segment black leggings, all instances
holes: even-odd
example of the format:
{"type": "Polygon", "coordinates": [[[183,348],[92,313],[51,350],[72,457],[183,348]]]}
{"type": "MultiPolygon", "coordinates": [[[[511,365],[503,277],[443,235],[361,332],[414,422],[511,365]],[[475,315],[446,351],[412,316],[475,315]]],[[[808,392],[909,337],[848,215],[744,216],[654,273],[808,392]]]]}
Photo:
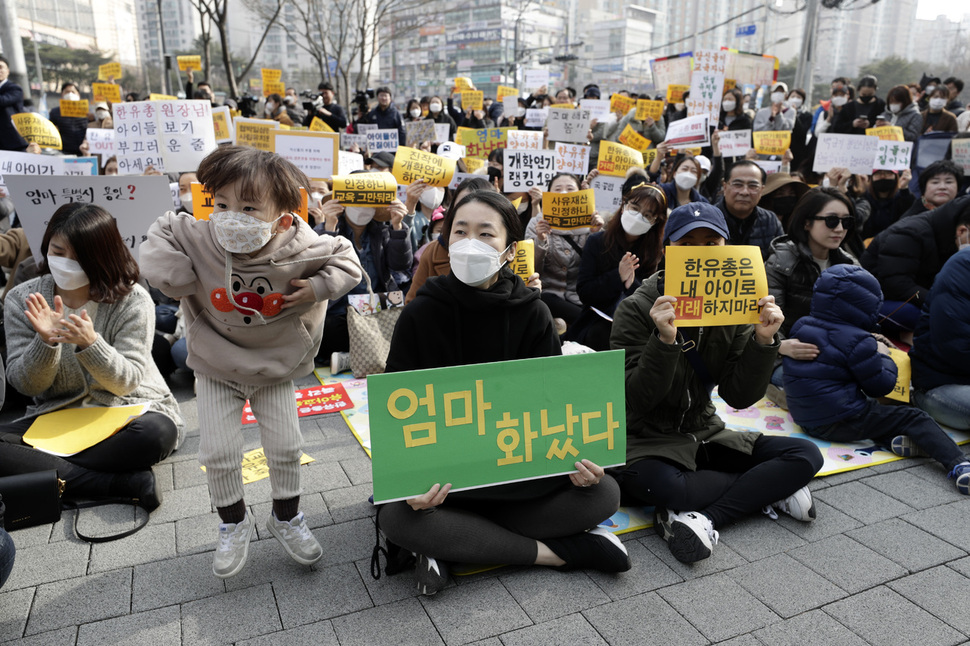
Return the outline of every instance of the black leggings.
{"type": "Polygon", "coordinates": [[[592,528],[615,513],[619,504],[619,487],[613,478],[605,475],[598,485],[583,488],[568,484],[543,497],[525,500],[481,501],[446,501],[442,506],[428,510],[414,511],[404,500],[383,505],[378,512],[380,528],[388,539],[407,550],[451,562],[483,564],[533,565],[537,557],[537,540],[570,536],[592,528]]]}
{"type": "Polygon", "coordinates": [[[755,443],[751,455],[714,443],[706,443],[697,452],[697,471],[691,471],[664,459],[650,458],[635,462],[620,473],[618,479],[624,495],[643,504],[660,506],[678,511],[699,511],[710,517],[715,527],[722,527],[739,518],[789,496],[807,484],[823,465],[823,459],[816,445],[803,439],[762,435],[755,443]]]}

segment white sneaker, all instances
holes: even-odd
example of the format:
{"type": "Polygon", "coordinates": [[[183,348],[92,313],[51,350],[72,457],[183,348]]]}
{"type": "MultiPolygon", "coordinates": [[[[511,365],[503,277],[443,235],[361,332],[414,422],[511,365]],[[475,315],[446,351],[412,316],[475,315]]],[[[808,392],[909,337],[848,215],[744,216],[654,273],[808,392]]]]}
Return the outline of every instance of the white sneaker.
{"type": "Polygon", "coordinates": [[[307,526],[303,512],[298,513],[298,515],[288,522],[278,520],[273,512],[266,524],[267,528],[282,545],[291,558],[302,565],[313,565],[323,557],[322,548],[307,526]]]}
{"type": "Polygon", "coordinates": [[[657,508],[655,518],[655,528],[657,532],[668,544],[670,551],[677,560],[684,563],[691,563],[708,558],[711,554],[713,546],[717,544],[719,536],[708,517],[700,513],[692,511],[678,513],[672,510],[657,508]]]}
{"type": "Polygon", "coordinates": [[[350,361],[350,352],[334,352],[331,356],[331,376],[350,369],[351,366],[350,361]]]}
{"type": "Polygon", "coordinates": [[[248,513],[242,522],[234,524],[223,523],[219,525],[219,536],[213,562],[213,573],[220,578],[228,578],[237,574],[244,566],[247,560],[250,541],[254,530],[254,525],[248,513]]]}
{"type": "Polygon", "coordinates": [[[813,499],[808,486],[804,486],[786,499],[776,502],[765,508],[764,513],[777,520],[777,513],[773,513],[775,509],[783,512],[800,521],[809,522],[816,518],[816,511],[813,499]]]}

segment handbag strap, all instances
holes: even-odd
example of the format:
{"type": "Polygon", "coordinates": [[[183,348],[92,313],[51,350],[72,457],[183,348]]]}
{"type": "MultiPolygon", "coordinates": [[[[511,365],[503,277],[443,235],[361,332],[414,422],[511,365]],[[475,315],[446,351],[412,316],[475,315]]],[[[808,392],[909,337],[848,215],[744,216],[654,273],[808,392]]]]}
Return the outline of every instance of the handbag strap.
{"type": "Polygon", "coordinates": [[[565,240],[570,244],[580,257],[582,256],[583,250],[578,244],[572,237],[571,235],[564,235],[565,240]]]}
{"type": "MultiPolygon", "coordinates": [[[[712,392],[716,384],[716,381],[704,363],[697,349],[697,342],[690,337],[686,328],[681,328],[681,333],[684,337],[685,341],[682,347],[682,351],[701,383],[703,388],[707,391],[709,396],[712,392]]],[[[699,339],[701,333],[698,333],[698,341],[699,339]]]]}
{"type": "Polygon", "coordinates": [[[93,543],[103,543],[121,539],[132,535],[144,528],[148,523],[149,519],[149,515],[147,511],[143,519],[133,528],[119,533],[106,536],[89,536],[81,532],[78,527],[78,523],[80,514],[80,509],[99,507],[114,504],[130,505],[137,509],[142,507],[133,503],[128,499],[107,499],[109,500],[94,501],[79,503],[72,501],[64,501],[63,506],[67,509],[73,509],[76,511],[74,519],[74,530],[76,534],[80,539],[93,543]]]}

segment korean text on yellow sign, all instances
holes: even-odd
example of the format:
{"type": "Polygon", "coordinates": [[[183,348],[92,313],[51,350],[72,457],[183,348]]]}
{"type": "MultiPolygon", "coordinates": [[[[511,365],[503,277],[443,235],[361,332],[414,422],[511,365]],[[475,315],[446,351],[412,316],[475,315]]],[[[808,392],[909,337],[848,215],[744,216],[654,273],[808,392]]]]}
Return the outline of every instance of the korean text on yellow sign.
{"type": "MultiPolygon", "coordinates": [[[[209,217],[214,210],[213,197],[204,187],[201,183],[193,182],[191,185],[192,201],[193,209],[192,215],[198,220],[209,220],[209,217]]],[[[305,188],[301,187],[301,204],[299,209],[296,214],[300,216],[303,220],[309,222],[308,211],[308,193],[305,188]]]]}
{"type": "Polygon", "coordinates": [[[473,84],[470,78],[466,77],[456,77],[454,80],[454,87],[460,90],[472,90],[473,84]]]}
{"type": "Polygon", "coordinates": [[[473,173],[480,168],[485,167],[486,161],[482,159],[469,157],[463,157],[462,160],[465,165],[466,169],[468,173],[473,173]]]}
{"type": "Polygon", "coordinates": [[[613,94],[610,99],[610,110],[615,113],[624,115],[636,107],[636,99],[635,99],[618,94],[613,94]]]}
{"type": "Polygon", "coordinates": [[[177,61],[180,71],[195,70],[201,70],[202,68],[201,55],[187,55],[183,56],[177,56],[177,61]]]}
{"type": "Polygon", "coordinates": [[[752,133],[754,148],[758,154],[783,156],[790,147],[791,141],[791,132],[786,130],[781,131],[756,131],[752,133]]]}
{"type": "Polygon", "coordinates": [[[567,193],[555,193],[543,192],[542,199],[542,218],[548,222],[553,229],[566,230],[571,230],[590,226],[590,219],[595,210],[595,193],[593,189],[588,189],[567,193]]]}
{"type": "Polygon", "coordinates": [[[519,92],[516,88],[508,86],[498,85],[496,93],[497,101],[501,102],[505,96],[519,96],[519,92]]]}
{"type": "Polygon", "coordinates": [[[112,83],[92,83],[92,89],[95,101],[109,101],[115,103],[122,103],[121,90],[120,86],[112,83]]]}
{"type": "Polygon", "coordinates": [[[482,91],[466,90],[462,90],[461,95],[461,105],[464,110],[482,110],[483,108],[484,93],[482,91]]]}
{"type": "Polygon", "coordinates": [[[635,119],[642,121],[649,117],[658,122],[662,117],[664,102],[654,100],[638,99],[636,103],[636,110],[635,119]]]}
{"type": "Polygon", "coordinates": [[[278,94],[282,96],[285,92],[285,84],[281,81],[265,81],[264,79],[262,91],[264,97],[267,97],[273,94],[278,94]]]}
{"type": "Polygon", "coordinates": [[[37,144],[42,147],[62,150],[62,143],[60,133],[56,126],[50,121],[35,113],[26,112],[12,115],[11,119],[17,131],[26,141],[37,144]]]}
{"type": "Polygon", "coordinates": [[[507,147],[507,132],[516,128],[490,128],[476,129],[459,127],[456,134],[456,142],[466,147],[466,156],[486,159],[493,150],[507,147]]]}
{"type": "Polygon", "coordinates": [[[678,298],[674,306],[677,317],[674,325],[682,327],[751,324],[758,323],[760,313],[759,300],[768,295],[767,279],[760,247],[747,245],[728,245],[714,247],[672,246],[666,247],[665,270],[665,294],[678,298]]]}
{"type": "Polygon", "coordinates": [[[635,131],[632,126],[628,123],[617,140],[624,145],[642,152],[648,149],[652,142],[635,131]]]}
{"type": "Polygon", "coordinates": [[[385,172],[374,172],[372,173],[358,173],[344,176],[338,175],[333,176],[333,188],[332,199],[345,206],[385,206],[397,199],[397,183],[392,175],[385,172]]]}
{"type": "Polygon", "coordinates": [[[87,118],[89,111],[89,104],[87,100],[80,100],[74,101],[61,99],[59,104],[61,117],[70,117],[87,118]]]}
{"type": "Polygon", "coordinates": [[[864,131],[867,136],[876,136],[881,140],[900,141],[900,142],[904,141],[904,137],[902,128],[898,126],[882,126],[884,127],[868,128],[864,131]]]}
{"type": "Polygon", "coordinates": [[[98,72],[99,79],[114,79],[122,77],[122,68],[120,62],[113,62],[102,65],[99,65],[98,72]]]}
{"type": "Polygon", "coordinates": [[[517,242],[515,256],[509,265],[511,271],[522,279],[526,284],[535,271],[535,248],[533,239],[526,239],[517,242]]]}
{"type": "Polygon", "coordinates": [[[667,103],[675,103],[683,101],[683,94],[690,90],[690,85],[684,85],[672,84],[667,86],[667,103]]]}
{"type": "Polygon", "coordinates": [[[212,108],[212,114],[214,129],[216,143],[231,143],[233,140],[233,124],[229,108],[226,105],[212,108]]]}
{"type": "Polygon", "coordinates": [[[275,141],[272,131],[279,129],[279,123],[273,120],[251,119],[234,117],[235,141],[236,145],[248,146],[270,152],[275,152],[275,141]]]}
{"type": "Polygon", "coordinates": [[[910,402],[910,393],[912,373],[910,355],[895,348],[889,348],[889,356],[897,366],[897,380],[892,391],[886,395],[887,398],[907,403],[910,402]]]}
{"type": "Polygon", "coordinates": [[[261,68],[261,78],[264,83],[269,82],[277,82],[281,81],[282,75],[282,69],[275,69],[261,68]]]}
{"type": "Polygon", "coordinates": [[[309,130],[315,132],[335,132],[325,121],[314,115],[310,125],[309,130]]]}
{"type": "Polygon", "coordinates": [[[624,177],[629,168],[635,166],[644,166],[641,152],[627,146],[604,140],[600,144],[599,156],[597,167],[600,173],[611,176],[624,177]]]}
{"type": "Polygon", "coordinates": [[[399,147],[396,152],[392,173],[401,185],[409,185],[420,180],[426,181],[429,185],[437,187],[446,187],[452,181],[456,168],[456,161],[418,149],[406,147],[399,147]]]}

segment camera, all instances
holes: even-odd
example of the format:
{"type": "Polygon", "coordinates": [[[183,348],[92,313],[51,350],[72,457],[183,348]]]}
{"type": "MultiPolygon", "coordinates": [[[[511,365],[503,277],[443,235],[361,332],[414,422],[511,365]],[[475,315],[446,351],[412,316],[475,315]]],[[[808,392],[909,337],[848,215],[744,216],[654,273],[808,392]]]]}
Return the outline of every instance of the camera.
{"type": "Polygon", "coordinates": [[[304,90],[299,93],[300,96],[308,99],[312,102],[314,102],[321,96],[319,92],[315,92],[312,90],[304,90]]]}
{"type": "Polygon", "coordinates": [[[364,114],[368,112],[369,103],[369,99],[373,99],[375,97],[375,93],[374,89],[369,88],[365,90],[356,90],[352,103],[358,107],[358,114],[364,114]]]}
{"type": "Polygon", "coordinates": [[[256,107],[261,98],[247,93],[234,98],[243,117],[250,118],[258,114],[256,107]]]}

